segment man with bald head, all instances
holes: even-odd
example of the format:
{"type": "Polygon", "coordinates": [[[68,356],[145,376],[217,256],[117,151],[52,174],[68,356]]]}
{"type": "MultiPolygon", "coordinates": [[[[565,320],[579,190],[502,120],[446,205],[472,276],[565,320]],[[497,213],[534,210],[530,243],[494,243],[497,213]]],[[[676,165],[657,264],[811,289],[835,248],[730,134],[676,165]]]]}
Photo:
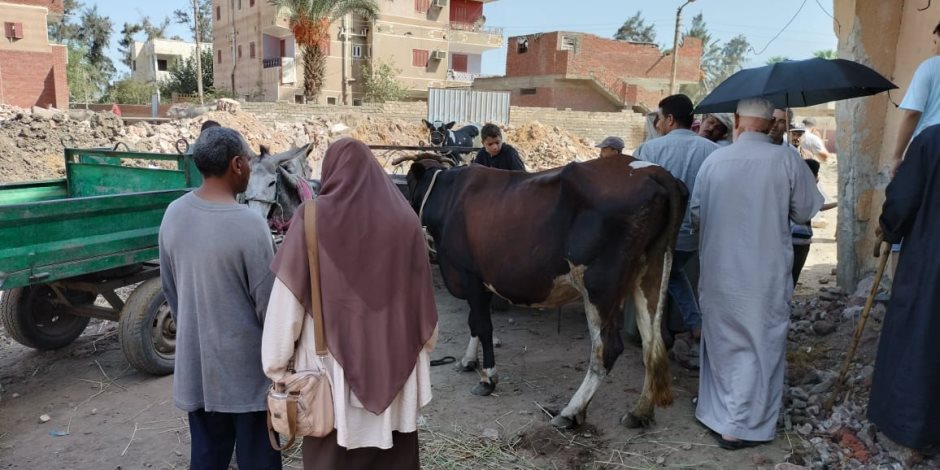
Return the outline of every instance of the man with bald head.
{"type": "Polygon", "coordinates": [[[699,231],[701,270],[699,288],[699,299],[703,320],[701,343],[701,368],[696,417],[712,431],[720,448],[735,450],[760,444],[774,439],[783,393],[786,343],[793,283],[791,275],[793,252],[789,221],[807,224],[824,202],[809,168],[792,149],[772,143],[768,132],[772,126],[774,106],[763,98],[739,101],[735,115],[734,141],[730,146],[716,150],[702,164],[690,203],[692,223],[699,231]]]}

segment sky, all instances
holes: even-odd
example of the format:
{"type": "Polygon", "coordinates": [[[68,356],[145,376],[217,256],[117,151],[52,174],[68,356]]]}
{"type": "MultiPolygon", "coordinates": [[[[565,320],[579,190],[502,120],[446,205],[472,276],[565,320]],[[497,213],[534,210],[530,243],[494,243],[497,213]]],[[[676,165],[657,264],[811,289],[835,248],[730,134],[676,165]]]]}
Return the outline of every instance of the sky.
{"type": "MultiPolygon", "coordinates": [[[[743,33],[754,48],[749,54],[748,67],[764,65],[769,57],[783,56],[793,59],[809,58],[817,50],[836,49],[837,41],[833,28],[832,0],[696,0],[682,9],[683,30],[687,28],[693,16],[701,12],[711,34],[722,42],[743,33]]],[[[499,0],[485,4],[484,13],[489,27],[502,27],[506,37],[559,30],[590,33],[610,38],[625,20],[640,11],[647,23],[655,25],[656,40],[662,47],[672,47],[676,10],[685,0],[499,0]]],[[[84,5],[97,5],[101,13],[111,18],[115,27],[109,54],[121,73],[127,71],[119,62],[117,44],[124,22],[137,22],[143,15],[155,20],[171,15],[173,10],[191,5],[191,0],[117,0],[97,1],[83,0],[84,5]]],[[[485,52],[482,63],[482,74],[499,75],[505,72],[506,48],[485,52]]],[[[171,25],[168,36],[179,35],[185,39],[191,39],[189,29],[182,25],[171,25]]]]}

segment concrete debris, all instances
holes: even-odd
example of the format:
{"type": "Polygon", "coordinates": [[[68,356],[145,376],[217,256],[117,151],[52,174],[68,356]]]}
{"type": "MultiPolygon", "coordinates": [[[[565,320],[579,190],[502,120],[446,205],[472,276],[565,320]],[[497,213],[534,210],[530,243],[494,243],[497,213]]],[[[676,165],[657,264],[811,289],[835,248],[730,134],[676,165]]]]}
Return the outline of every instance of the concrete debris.
{"type": "Polygon", "coordinates": [[[51,417],[47,414],[43,414],[39,416],[39,422],[41,423],[45,423],[51,420],[51,417]]]}

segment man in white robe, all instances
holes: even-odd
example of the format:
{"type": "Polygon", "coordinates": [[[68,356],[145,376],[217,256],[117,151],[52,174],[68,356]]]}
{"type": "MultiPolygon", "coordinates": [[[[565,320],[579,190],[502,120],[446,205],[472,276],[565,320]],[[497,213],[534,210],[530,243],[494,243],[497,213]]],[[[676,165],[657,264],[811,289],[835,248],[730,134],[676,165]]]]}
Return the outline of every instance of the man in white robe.
{"type": "Polygon", "coordinates": [[[740,101],[735,118],[735,139],[732,145],[716,150],[701,166],[690,204],[692,223],[699,229],[701,270],[699,291],[703,322],[701,350],[701,370],[696,417],[713,431],[720,446],[727,449],[738,449],[773,440],[781,406],[784,381],[786,339],[789,325],[793,254],[789,221],[807,224],[824,202],[809,168],[791,148],[772,144],[767,133],[772,123],[774,106],[761,98],[740,101]]]}

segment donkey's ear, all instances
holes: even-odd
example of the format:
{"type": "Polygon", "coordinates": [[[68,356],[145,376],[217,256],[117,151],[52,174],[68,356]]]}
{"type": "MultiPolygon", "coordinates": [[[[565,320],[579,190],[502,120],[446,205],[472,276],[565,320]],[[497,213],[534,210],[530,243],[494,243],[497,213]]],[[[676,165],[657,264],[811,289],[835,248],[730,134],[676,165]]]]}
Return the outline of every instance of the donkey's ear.
{"type": "Polygon", "coordinates": [[[259,152],[259,158],[263,158],[266,156],[270,155],[270,151],[268,146],[262,144],[262,145],[258,146],[260,147],[259,152]]]}

